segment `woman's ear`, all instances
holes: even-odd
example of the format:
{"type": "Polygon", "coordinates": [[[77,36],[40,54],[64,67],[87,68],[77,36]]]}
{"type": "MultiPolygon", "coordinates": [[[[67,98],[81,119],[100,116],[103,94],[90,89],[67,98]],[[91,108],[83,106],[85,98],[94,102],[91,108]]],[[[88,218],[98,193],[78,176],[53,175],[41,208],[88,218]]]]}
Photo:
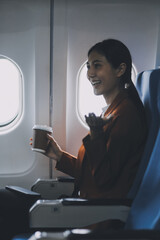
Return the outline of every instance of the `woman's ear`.
{"type": "Polygon", "coordinates": [[[117,69],[117,77],[121,77],[125,72],[127,67],[125,63],[121,63],[117,69]]]}

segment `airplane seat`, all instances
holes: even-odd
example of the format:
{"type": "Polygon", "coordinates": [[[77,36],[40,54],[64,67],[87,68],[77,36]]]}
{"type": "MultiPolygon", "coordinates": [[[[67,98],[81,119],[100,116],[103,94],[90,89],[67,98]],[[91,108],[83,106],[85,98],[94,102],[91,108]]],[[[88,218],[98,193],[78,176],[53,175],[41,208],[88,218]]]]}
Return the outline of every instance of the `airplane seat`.
{"type": "Polygon", "coordinates": [[[136,195],[138,189],[141,182],[151,154],[157,135],[159,127],[159,115],[157,103],[158,89],[159,82],[160,76],[160,69],[156,69],[154,70],[148,70],[143,72],[138,75],[136,81],[135,85],[141,99],[144,105],[147,119],[148,129],[148,135],[143,155],[138,170],[134,183],[128,194],[128,198],[134,199],[136,195]]]}
{"type": "Polygon", "coordinates": [[[125,228],[128,229],[156,229],[160,229],[160,209],[159,205],[160,199],[160,190],[159,192],[160,186],[160,142],[160,69],[158,69],[154,71],[156,75],[158,82],[155,87],[156,101],[155,103],[157,107],[158,111],[158,116],[157,121],[159,125],[158,131],[157,132],[157,136],[151,156],[144,174],[143,179],[140,185],[138,192],[132,205],[132,208],[129,214],[127,222],[125,228]]]}
{"type": "Polygon", "coordinates": [[[24,232],[29,231],[29,209],[37,200],[41,198],[40,194],[32,192],[24,188],[19,187],[15,186],[6,186],[5,188],[1,188],[0,191],[0,239],[6,240],[10,240],[12,236],[20,232],[24,232]]]}
{"type": "MultiPolygon", "coordinates": [[[[145,155],[141,164],[142,172],[139,176],[140,181],[143,179],[140,189],[137,196],[133,202],[133,208],[131,205],[131,212],[130,210],[130,206],[123,204],[122,200],[120,205],[117,203],[112,205],[111,204],[107,206],[107,202],[103,204],[101,202],[100,206],[96,204],[96,200],[90,205],[89,200],[79,199],[68,199],[67,201],[64,199],[60,200],[42,201],[38,201],[31,207],[30,212],[30,226],[34,228],[41,228],[49,226],[49,228],[60,227],[64,228],[70,226],[71,228],[84,227],[88,225],[92,224],[98,221],[103,221],[110,218],[115,219],[120,219],[126,222],[125,227],[126,229],[132,223],[132,216],[139,215],[136,211],[133,210],[139,194],[141,195],[141,190],[145,196],[142,199],[148,198],[148,195],[153,198],[153,203],[155,198],[154,191],[153,194],[149,194],[150,189],[146,186],[144,190],[143,186],[147,183],[143,183],[147,181],[146,175],[151,175],[149,181],[153,182],[151,176],[154,176],[156,182],[158,171],[156,168],[155,164],[158,160],[158,153],[160,156],[160,148],[157,146],[160,145],[160,132],[158,131],[159,127],[160,111],[160,105],[159,101],[160,97],[160,69],[154,69],[156,70],[146,71],[139,75],[137,80],[137,84],[142,81],[141,86],[141,91],[140,95],[144,104],[146,108],[146,112],[148,115],[149,123],[150,127],[149,131],[148,138],[152,138],[151,143],[149,139],[148,139],[146,144],[147,146],[144,152],[147,158],[145,161],[145,155]],[[146,149],[151,145],[154,151],[146,149]],[[149,117],[151,113],[154,116],[149,117]],[[113,211],[114,212],[110,212],[109,208],[113,211]],[[98,216],[101,217],[97,220],[97,216],[98,216]],[[87,216],[92,216],[91,219],[87,216]],[[79,202],[82,200],[83,204],[79,202]],[[101,212],[99,216],[97,213],[101,212]],[[123,218],[119,216],[122,214],[123,218]],[[146,168],[146,172],[144,176],[144,174],[146,168]],[[153,174],[155,170],[156,174],[153,174]],[[109,211],[109,217],[107,216],[109,211]],[[129,217],[128,216],[129,211],[130,212],[129,217]],[[148,162],[148,167],[146,166],[148,162]],[[44,217],[39,217],[42,215],[44,217]]],[[[144,204],[148,200],[144,201],[144,203],[140,199],[139,205],[143,207],[143,210],[145,214],[144,204]]],[[[139,186],[140,185],[136,185],[136,193],[139,186]]],[[[156,194],[159,195],[158,190],[156,194]]],[[[112,199],[111,202],[115,202],[112,199]]],[[[156,186],[156,191],[158,188],[156,186]]]]}
{"type": "MultiPolygon", "coordinates": [[[[155,69],[157,70],[148,71],[144,74],[149,74],[151,78],[154,82],[149,84],[149,88],[154,89],[154,103],[156,107],[154,111],[158,111],[158,115],[157,120],[158,124],[158,128],[154,145],[152,152],[150,153],[150,157],[145,166],[144,174],[141,178],[140,186],[134,199],[126,221],[124,229],[119,230],[115,231],[97,231],[95,232],[91,230],[86,232],[78,229],[79,233],[73,230],[63,231],[63,237],[61,232],[61,239],[77,239],[81,240],[94,239],[144,239],[152,240],[154,239],[156,240],[160,239],[160,181],[160,129],[159,125],[160,121],[160,69],[155,69]]],[[[49,233],[38,233],[44,235],[45,234],[46,239],[57,239],[56,233],[49,233]]],[[[86,212],[85,208],[83,212],[83,217],[85,220],[88,216],[86,212]]],[[[34,234],[31,239],[35,240],[38,239],[44,239],[42,238],[37,238],[34,234]]],[[[53,219],[57,219],[58,210],[55,215],[53,213],[53,219]]],[[[74,218],[74,212],[72,217],[70,212],[67,219],[74,218]]],[[[96,213],[96,208],[93,211],[96,213]]],[[[105,211],[107,216],[108,211],[105,211]]],[[[45,219],[46,221],[47,216],[46,214],[45,219]]],[[[77,228],[76,223],[75,224],[75,228],[77,228]]],[[[65,215],[65,211],[62,215],[65,215]]],[[[151,131],[149,134],[152,135],[151,131]]],[[[63,216],[61,220],[63,221],[63,216]]],[[[51,226],[54,227],[54,224],[51,226]]],[[[77,214],[76,217],[77,220],[77,214]]]]}
{"type": "MultiPolygon", "coordinates": [[[[144,175],[143,180],[140,187],[135,199],[132,205],[132,209],[130,211],[125,227],[127,229],[160,229],[160,190],[159,192],[160,186],[160,170],[159,172],[160,166],[160,128],[159,130],[156,142],[151,157],[144,175]]],[[[159,107],[160,105],[160,97],[159,99],[159,107]]]]}

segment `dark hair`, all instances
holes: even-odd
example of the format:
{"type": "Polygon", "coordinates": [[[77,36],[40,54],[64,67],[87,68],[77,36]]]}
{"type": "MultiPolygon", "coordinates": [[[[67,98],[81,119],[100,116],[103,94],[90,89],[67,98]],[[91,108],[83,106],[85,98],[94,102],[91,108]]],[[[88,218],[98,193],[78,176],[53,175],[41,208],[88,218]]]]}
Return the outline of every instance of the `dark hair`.
{"type": "Polygon", "coordinates": [[[144,108],[137,91],[133,83],[131,78],[132,64],[132,60],[131,55],[129,50],[121,41],[114,39],[107,39],[92,46],[88,52],[88,57],[92,51],[94,51],[106,57],[107,61],[111,64],[113,68],[118,68],[122,62],[126,64],[126,70],[124,74],[122,76],[120,80],[123,87],[125,88],[125,85],[128,84],[129,86],[126,90],[129,94],[131,98],[135,104],[137,108],[140,112],[144,112],[144,108]]]}

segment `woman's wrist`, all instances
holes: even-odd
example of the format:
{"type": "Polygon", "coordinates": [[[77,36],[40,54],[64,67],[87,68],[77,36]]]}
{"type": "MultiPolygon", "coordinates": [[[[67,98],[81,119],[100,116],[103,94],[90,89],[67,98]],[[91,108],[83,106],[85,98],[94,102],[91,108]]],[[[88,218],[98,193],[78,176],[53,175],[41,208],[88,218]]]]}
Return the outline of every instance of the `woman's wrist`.
{"type": "Polygon", "coordinates": [[[59,162],[63,154],[63,151],[61,149],[57,155],[57,157],[56,161],[59,162]]]}
{"type": "Polygon", "coordinates": [[[103,135],[103,129],[102,128],[100,129],[101,128],[97,129],[95,131],[95,129],[90,131],[91,140],[95,139],[103,135]]]}

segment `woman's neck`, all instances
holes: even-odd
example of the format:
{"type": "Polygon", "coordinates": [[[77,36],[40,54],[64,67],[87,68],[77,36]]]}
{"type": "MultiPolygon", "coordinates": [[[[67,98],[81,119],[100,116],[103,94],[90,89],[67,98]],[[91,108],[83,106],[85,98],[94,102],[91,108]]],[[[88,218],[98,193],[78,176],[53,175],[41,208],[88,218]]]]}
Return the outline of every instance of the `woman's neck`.
{"type": "Polygon", "coordinates": [[[103,95],[103,96],[105,100],[107,105],[110,105],[119,93],[121,90],[122,89],[116,89],[115,91],[109,94],[109,93],[105,95],[103,95]]]}

